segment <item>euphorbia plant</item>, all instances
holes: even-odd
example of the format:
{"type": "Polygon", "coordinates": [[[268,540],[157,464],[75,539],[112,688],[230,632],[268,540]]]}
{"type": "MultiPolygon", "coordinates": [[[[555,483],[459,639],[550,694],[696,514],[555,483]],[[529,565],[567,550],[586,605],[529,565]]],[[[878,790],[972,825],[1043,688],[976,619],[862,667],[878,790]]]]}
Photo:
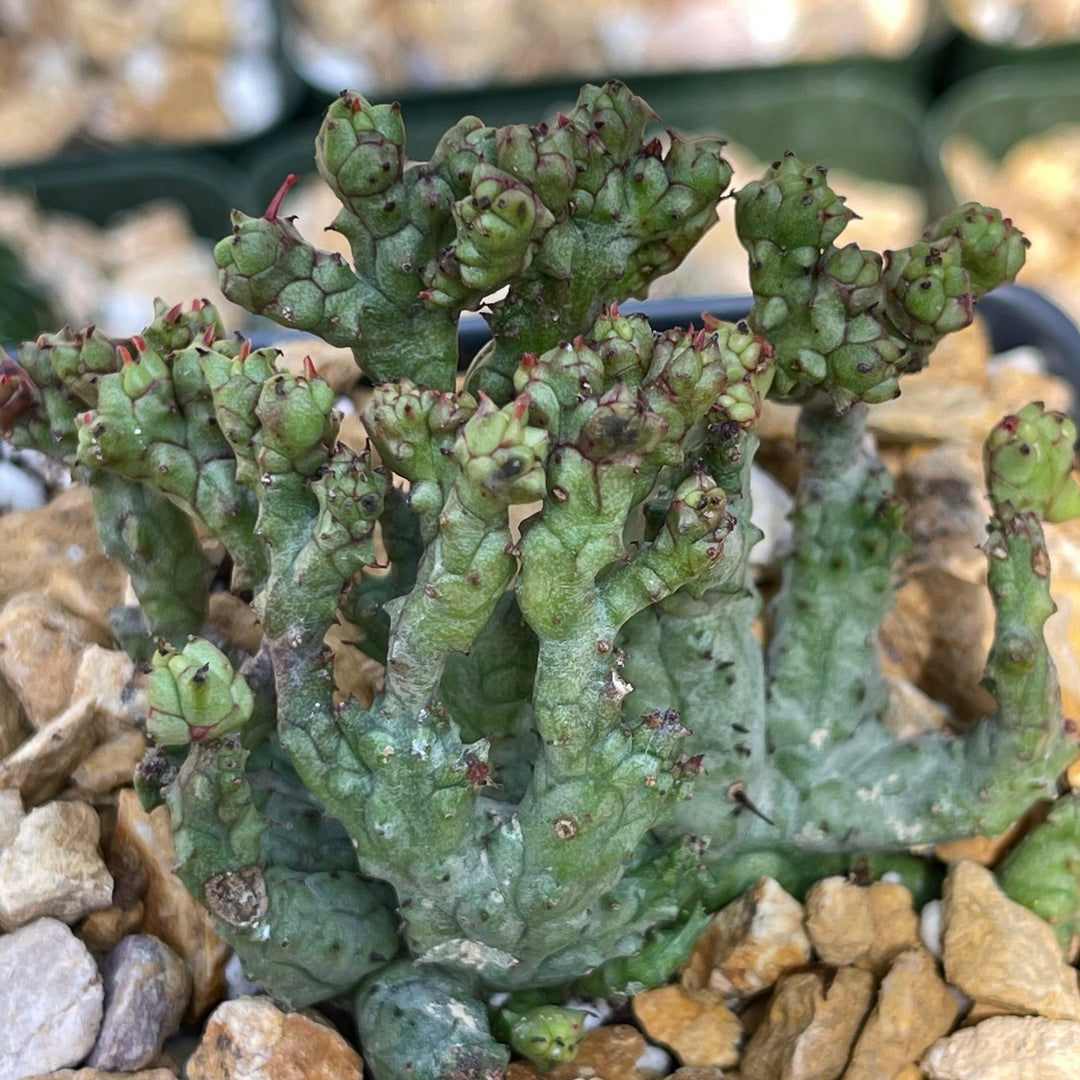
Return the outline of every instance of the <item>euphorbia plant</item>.
{"type": "MultiPolygon", "coordinates": [[[[494,991],[519,992],[497,1021],[516,1048],[547,1065],[571,1054],[581,1019],[536,992],[580,981],[613,991],[667,977],[711,909],[765,872],[794,887],[864,854],[897,853],[960,835],[1000,832],[1055,785],[1075,751],[1064,730],[1041,625],[1052,608],[1040,521],[1080,512],[1069,420],[1033,405],[1003,420],[987,442],[989,583],[999,617],[987,674],[1000,708],[962,739],[942,734],[897,744],[879,722],[886,701],[874,645],[904,541],[904,509],[864,433],[867,408],[894,395],[944,334],[969,324],[977,298],[1021,269],[1025,241],[1000,213],[970,203],[932,225],[918,243],[885,256],[837,243],[851,214],[820,169],[787,156],[732,196],[755,299],[748,322],[658,333],[616,305],[676,265],[713,222],[732,175],[717,140],[645,139],[651,110],[619,83],[584,88],[576,108],[549,125],[491,128],[469,117],[445,134],[430,162],[407,164],[400,111],[346,92],[329,109],[316,143],[317,167],[343,204],[333,226],[350,241],[353,263],[315,249],[282,211],[291,178],[259,219],[238,214],[216,253],[225,295],[252,311],[348,348],[376,387],[362,416],[372,446],[360,452],[338,443],[333,393],[310,364],[300,376],[276,369],[276,352],[227,335],[209,304],[160,309],[142,336],[115,342],[94,331],[43,338],[3,365],[0,416],[12,439],[76,463],[93,487],[105,546],[129,567],[146,629],[161,639],[148,680],[154,750],[138,773],[143,797],[169,803],[181,875],[258,981],[291,1007],[354,994],[363,1050],[378,1080],[501,1077],[509,1052],[491,1033],[484,999],[494,991]],[[760,606],[752,577],[749,475],[764,396],[802,403],[795,539],[764,652],[750,630],[760,606]],[[235,590],[250,597],[265,635],[258,655],[230,655],[205,627],[209,573],[194,526],[225,545],[235,590]],[[385,686],[370,704],[336,698],[327,631],[340,614],[361,628],[360,648],[386,665],[385,686]],[[457,316],[506,288],[486,309],[493,336],[457,389],[457,316]],[[534,510],[514,534],[511,506],[534,510]]],[[[138,642],[131,617],[117,631],[138,642]]],[[[1076,912],[1057,904],[1066,930],[1076,912]]]]}

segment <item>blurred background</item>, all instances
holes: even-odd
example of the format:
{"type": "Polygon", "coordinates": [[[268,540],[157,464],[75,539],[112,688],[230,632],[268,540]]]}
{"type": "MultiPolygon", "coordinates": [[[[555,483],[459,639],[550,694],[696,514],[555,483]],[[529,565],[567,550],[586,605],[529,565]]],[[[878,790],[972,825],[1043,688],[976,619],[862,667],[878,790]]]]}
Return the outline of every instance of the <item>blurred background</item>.
{"type": "MultiPolygon", "coordinates": [[[[880,248],[910,244],[928,219],[955,202],[973,198],[1000,205],[1035,241],[1024,277],[1080,319],[1080,217],[1066,203],[1080,187],[1080,0],[504,0],[0,0],[0,342],[10,343],[67,323],[130,335],[146,324],[155,295],[174,301],[218,296],[211,242],[228,232],[231,207],[258,214],[290,170],[306,176],[287,206],[309,238],[333,248],[335,235],[321,233],[335,213],[331,197],[311,181],[313,138],[326,103],[344,87],[403,104],[411,155],[424,159],[447,126],[470,112],[493,124],[540,120],[571,104],[582,81],[622,77],[661,114],[665,127],[727,137],[739,187],[787,149],[831,167],[836,187],[861,216],[849,238],[880,248]]],[[[738,294],[746,291],[744,258],[723,207],[720,222],[679,272],[658,283],[654,295],[738,294]]],[[[225,313],[232,327],[247,327],[250,318],[236,308],[225,313]]]]}

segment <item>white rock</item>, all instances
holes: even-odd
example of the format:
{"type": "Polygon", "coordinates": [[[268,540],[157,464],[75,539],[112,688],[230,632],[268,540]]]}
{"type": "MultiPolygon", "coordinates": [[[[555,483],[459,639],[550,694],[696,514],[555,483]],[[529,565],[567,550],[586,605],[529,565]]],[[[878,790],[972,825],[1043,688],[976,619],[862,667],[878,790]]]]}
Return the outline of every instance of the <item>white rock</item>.
{"type": "Polygon", "coordinates": [[[91,1051],[97,1036],[103,1009],[103,988],[96,964],[86,948],[62,922],[45,917],[0,938],[0,1080],[16,1080],[76,1065],[91,1051]]]}
{"type": "Polygon", "coordinates": [[[926,903],[920,913],[920,933],[923,944],[930,953],[940,960],[943,954],[942,926],[943,906],[941,900],[931,900],[926,903]]]}
{"type": "Polygon", "coordinates": [[[790,516],[794,503],[794,498],[780,482],[762,468],[754,465],[751,470],[752,523],[762,530],[764,537],[753,549],[750,557],[751,565],[758,568],[772,567],[790,550],[792,541],[792,526],[790,516]]]}
{"type": "Polygon", "coordinates": [[[0,513],[16,510],[35,509],[45,504],[46,499],[45,486],[39,478],[10,461],[0,461],[0,513]]]}

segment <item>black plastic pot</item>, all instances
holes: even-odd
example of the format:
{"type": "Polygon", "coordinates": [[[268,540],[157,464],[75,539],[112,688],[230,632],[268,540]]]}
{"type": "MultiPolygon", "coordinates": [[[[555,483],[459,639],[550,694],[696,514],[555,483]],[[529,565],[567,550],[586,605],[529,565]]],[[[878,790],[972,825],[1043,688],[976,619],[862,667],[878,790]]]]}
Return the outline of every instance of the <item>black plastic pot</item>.
{"type": "MultiPolygon", "coordinates": [[[[1080,406],[1080,329],[1055,305],[1042,294],[1023,286],[1011,285],[988,294],[979,302],[978,312],[986,321],[995,351],[999,352],[1023,345],[1040,350],[1051,373],[1069,382],[1076,390],[1080,406]]],[[[749,296],[668,299],[620,304],[621,311],[645,311],[654,329],[663,330],[701,322],[702,313],[707,312],[726,321],[737,322],[749,313],[752,301],[749,296]]],[[[463,364],[467,364],[489,337],[487,324],[480,315],[468,315],[461,320],[459,338],[463,364]]]]}

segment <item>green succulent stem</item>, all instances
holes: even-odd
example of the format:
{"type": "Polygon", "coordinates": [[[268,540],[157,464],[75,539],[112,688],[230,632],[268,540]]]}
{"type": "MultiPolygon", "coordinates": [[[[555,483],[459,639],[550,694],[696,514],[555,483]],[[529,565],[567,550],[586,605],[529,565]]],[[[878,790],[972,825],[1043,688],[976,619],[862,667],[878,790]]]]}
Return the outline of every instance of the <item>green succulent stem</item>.
{"type": "Polygon", "coordinates": [[[89,480],[98,532],[106,554],[118,560],[128,573],[145,622],[145,634],[179,645],[202,629],[208,615],[208,583],[212,572],[189,517],[174,504],[142,484],[104,471],[92,471],[89,480]]]}
{"type": "Polygon", "coordinates": [[[767,654],[768,736],[779,770],[796,782],[813,771],[817,762],[831,756],[837,744],[843,744],[860,724],[883,713],[887,696],[877,661],[877,629],[894,600],[892,580],[896,559],[909,546],[903,531],[903,505],[893,493],[891,477],[874,452],[866,446],[866,406],[858,403],[841,415],[828,397],[801,406],[797,437],[805,466],[795,501],[793,555],[785,565],[783,586],[771,613],[776,628],[767,654]],[[812,681],[817,691],[808,698],[806,688],[812,681]]]}

